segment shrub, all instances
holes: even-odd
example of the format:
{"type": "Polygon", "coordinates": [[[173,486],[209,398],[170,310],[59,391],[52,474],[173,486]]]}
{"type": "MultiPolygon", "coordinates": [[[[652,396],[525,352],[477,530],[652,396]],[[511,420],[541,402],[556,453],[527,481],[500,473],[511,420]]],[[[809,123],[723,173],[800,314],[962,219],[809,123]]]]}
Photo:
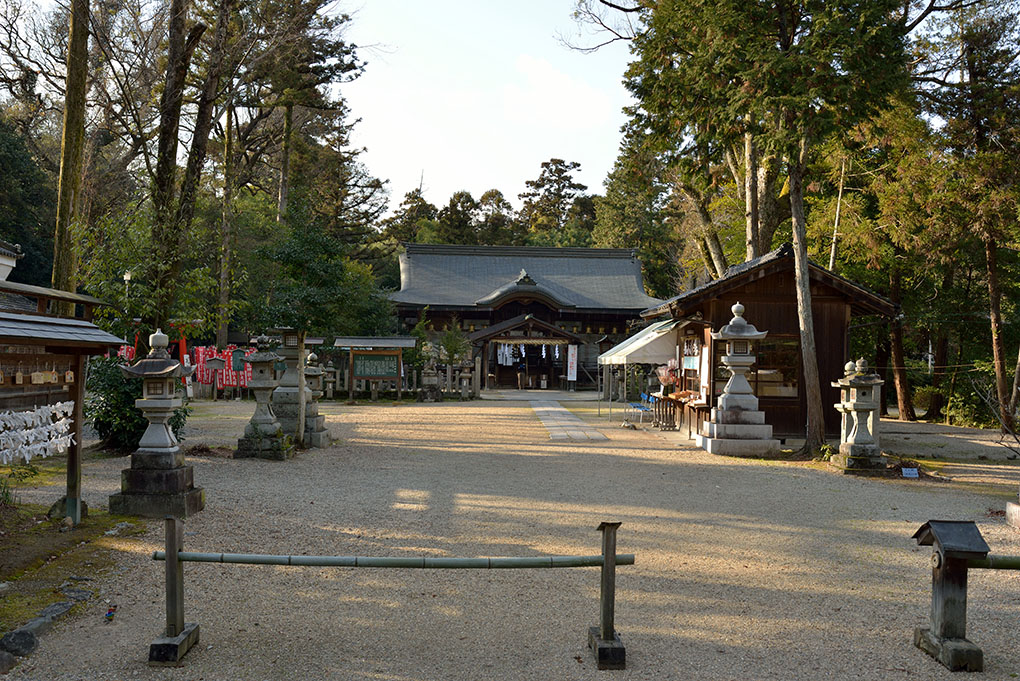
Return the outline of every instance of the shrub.
{"type": "MultiPolygon", "coordinates": [[[[114,450],[127,451],[135,449],[149,423],[133,403],[142,397],[142,378],[126,378],[119,369],[123,362],[117,357],[93,359],[89,364],[84,409],[85,419],[97,432],[104,446],[114,450]]],[[[175,409],[169,421],[173,433],[178,437],[191,410],[187,405],[175,409]]]]}

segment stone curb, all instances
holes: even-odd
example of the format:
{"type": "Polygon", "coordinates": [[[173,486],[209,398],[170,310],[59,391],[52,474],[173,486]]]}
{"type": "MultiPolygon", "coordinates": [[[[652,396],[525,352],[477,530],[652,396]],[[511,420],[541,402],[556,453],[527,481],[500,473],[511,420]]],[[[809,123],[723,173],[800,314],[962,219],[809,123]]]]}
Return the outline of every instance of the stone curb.
{"type": "Polygon", "coordinates": [[[26,657],[38,648],[38,636],[50,629],[54,621],[63,617],[79,602],[83,602],[92,597],[92,593],[83,589],[65,588],[60,591],[68,600],[51,604],[42,609],[36,617],[20,627],[3,635],[0,639],[0,675],[8,673],[15,665],[18,657],[26,657]]]}

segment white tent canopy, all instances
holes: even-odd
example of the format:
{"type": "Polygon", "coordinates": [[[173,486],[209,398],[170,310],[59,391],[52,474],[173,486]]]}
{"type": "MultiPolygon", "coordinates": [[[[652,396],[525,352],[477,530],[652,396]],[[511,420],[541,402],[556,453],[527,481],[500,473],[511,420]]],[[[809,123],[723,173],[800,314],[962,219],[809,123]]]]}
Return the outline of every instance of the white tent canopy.
{"type": "Polygon", "coordinates": [[[668,333],[687,320],[679,319],[668,319],[649,326],[600,355],[598,359],[598,365],[653,364],[664,364],[676,357],[676,335],[668,333]]]}

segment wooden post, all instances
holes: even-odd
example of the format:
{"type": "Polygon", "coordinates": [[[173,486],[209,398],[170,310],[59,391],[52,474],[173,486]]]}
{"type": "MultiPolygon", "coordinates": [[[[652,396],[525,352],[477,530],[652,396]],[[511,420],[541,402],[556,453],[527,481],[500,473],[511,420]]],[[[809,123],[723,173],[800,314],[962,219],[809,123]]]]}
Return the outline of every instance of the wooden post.
{"type": "Polygon", "coordinates": [[[600,601],[600,624],[596,627],[590,627],[588,633],[588,645],[592,650],[595,657],[598,669],[625,669],[625,647],[614,629],[615,603],[616,532],[621,522],[603,522],[597,528],[602,534],[602,559],[600,601]]]}
{"type": "Polygon", "coordinates": [[[481,375],[483,364],[481,356],[475,356],[475,363],[473,381],[472,389],[473,395],[476,398],[480,396],[481,384],[481,375]]]}
{"type": "Polygon", "coordinates": [[[65,505],[65,517],[70,517],[74,527],[80,524],[82,507],[81,500],[81,458],[82,441],[83,407],[85,391],[85,355],[78,353],[75,357],[74,371],[76,380],[73,412],[72,417],[72,442],[68,449],[67,459],[65,505]]]}
{"type": "Polygon", "coordinates": [[[397,390],[397,400],[398,402],[402,401],[402,392],[404,377],[404,367],[402,359],[402,353],[398,355],[398,377],[396,382],[397,390]]]}
{"type": "Polygon", "coordinates": [[[603,564],[601,570],[600,603],[600,635],[603,640],[612,640],[614,632],[615,598],[615,582],[616,532],[621,523],[601,523],[598,529],[602,532],[602,548],[603,564]]]}
{"type": "Polygon", "coordinates": [[[166,592],[166,628],[165,637],[170,638],[176,637],[184,631],[183,564],[177,557],[183,546],[183,521],[171,516],[165,516],[165,533],[166,553],[165,570],[166,592]]]}
{"type": "Polygon", "coordinates": [[[348,385],[348,398],[349,402],[354,402],[354,385],[353,374],[354,370],[353,349],[352,347],[349,352],[349,369],[347,375],[346,381],[348,385]]]}
{"type": "Polygon", "coordinates": [[[166,550],[165,571],[166,593],[166,629],[163,636],[158,638],[149,646],[149,666],[180,666],[180,661],[184,656],[199,640],[199,625],[195,623],[185,623],[184,610],[183,564],[177,557],[183,546],[183,521],[171,516],[165,516],[165,538],[166,550]]]}

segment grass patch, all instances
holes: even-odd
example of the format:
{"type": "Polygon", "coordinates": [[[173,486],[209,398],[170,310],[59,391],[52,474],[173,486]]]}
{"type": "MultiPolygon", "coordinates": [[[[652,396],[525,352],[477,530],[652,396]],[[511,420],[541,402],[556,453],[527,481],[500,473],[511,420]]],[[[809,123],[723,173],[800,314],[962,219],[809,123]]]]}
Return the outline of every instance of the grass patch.
{"type": "Polygon", "coordinates": [[[26,504],[17,507],[0,510],[0,581],[7,584],[0,599],[0,632],[12,630],[33,618],[47,605],[69,599],[60,590],[66,586],[90,591],[91,577],[113,566],[117,551],[116,545],[118,538],[143,532],[146,526],[138,520],[94,511],[71,531],[61,532],[59,523],[46,519],[46,506],[26,504]],[[123,521],[131,525],[120,529],[117,536],[105,535],[107,531],[123,521]]]}

